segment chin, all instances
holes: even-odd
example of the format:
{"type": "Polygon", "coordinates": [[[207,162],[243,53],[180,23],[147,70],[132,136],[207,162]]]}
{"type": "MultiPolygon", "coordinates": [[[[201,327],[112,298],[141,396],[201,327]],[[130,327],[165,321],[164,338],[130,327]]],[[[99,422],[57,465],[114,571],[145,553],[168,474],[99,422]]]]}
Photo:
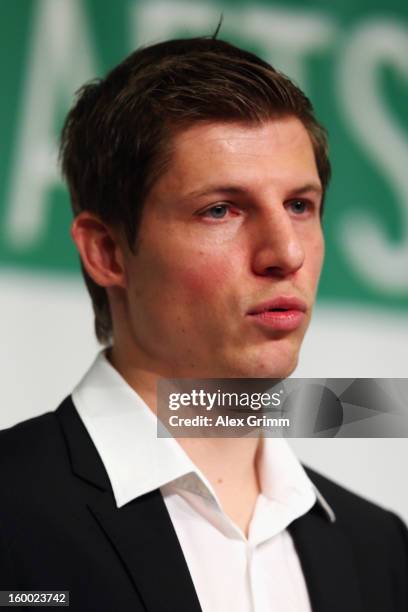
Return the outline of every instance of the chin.
{"type": "Polygon", "coordinates": [[[254,378],[263,378],[284,379],[291,375],[296,368],[298,363],[299,351],[281,351],[273,350],[272,352],[267,351],[265,355],[256,355],[252,361],[244,368],[245,372],[240,375],[241,377],[254,378]]]}
{"type": "Polygon", "coordinates": [[[258,370],[258,373],[253,373],[251,377],[258,378],[279,379],[279,380],[287,378],[292,374],[295,369],[297,364],[289,366],[285,366],[270,368],[272,367],[265,367],[263,371],[258,370]]]}
{"type": "Polygon", "coordinates": [[[223,371],[223,374],[220,373],[214,377],[221,378],[257,378],[280,379],[284,379],[291,375],[297,366],[298,361],[297,357],[291,360],[274,359],[255,360],[250,363],[241,363],[229,368],[220,368],[219,372],[223,371]]]}

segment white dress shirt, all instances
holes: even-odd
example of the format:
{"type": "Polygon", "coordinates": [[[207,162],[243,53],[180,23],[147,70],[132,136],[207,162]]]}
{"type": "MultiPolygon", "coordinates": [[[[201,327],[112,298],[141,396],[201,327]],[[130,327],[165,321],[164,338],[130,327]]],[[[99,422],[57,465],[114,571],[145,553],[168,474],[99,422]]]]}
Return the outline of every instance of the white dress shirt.
{"type": "Polygon", "coordinates": [[[309,597],[298,557],[287,527],[294,520],[307,512],[318,499],[331,521],[335,520],[334,513],[311,482],[285,440],[265,437],[258,470],[261,492],[258,497],[249,528],[248,539],[224,512],[210,483],[174,438],[157,438],[157,418],[140,397],[125,381],[101,352],[72,394],[74,404],[99,453],[111,483],[118,508],[148,492],[160,488],[186,560],[203,612],[311,612],[309,597]]]}

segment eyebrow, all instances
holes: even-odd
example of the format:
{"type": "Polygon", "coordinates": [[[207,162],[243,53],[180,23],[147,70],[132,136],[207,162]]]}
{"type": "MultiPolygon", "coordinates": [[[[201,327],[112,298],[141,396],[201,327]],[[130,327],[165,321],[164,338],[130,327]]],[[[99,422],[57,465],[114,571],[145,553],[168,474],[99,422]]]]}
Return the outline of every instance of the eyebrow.
{"type": "Polygon", "coordinates": [[[248,192],[245,188],[236,186],[232,186],[214,185],[216,186],[211,186],[205,190],[201,190],[193,191],[185,195],[187,198],[194,197],[198,197],[210,195],[216,193],[225,193],[233,195],[240,195],[248,192]]]}
{"type": "MultiPolygon", "coordinates": [[[[241,195],[249,193],[246,188],[232,185],[214,185],[202,190],[193,191],[185,195],[186,198],[201,197],[221,193],[231,195],[241,195]]],[[[317,195],[322,195],[323,190],[320,184],[316,183],[307,183],[291,190],[291,195],[302,195],[306,193],[314,193],[317,195]]]]}
{"type": "Polygon", "coordinates": [[[301,195],[305,193],[314,193],[320,196],[323,192],[322,186],[320,184],[314,183],[309,183],[297,188],[296,188],[291,192],[298,195],[301,195]]]}

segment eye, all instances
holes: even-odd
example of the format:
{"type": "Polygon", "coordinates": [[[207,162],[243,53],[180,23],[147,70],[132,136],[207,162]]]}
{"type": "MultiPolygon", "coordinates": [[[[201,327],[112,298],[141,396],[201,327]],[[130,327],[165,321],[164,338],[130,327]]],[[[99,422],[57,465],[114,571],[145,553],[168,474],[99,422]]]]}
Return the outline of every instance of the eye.
{"type": "Polygon", "coordinates": [[[227,204],[218,204],[208,209],[202,213],[202,216],[209,217],[215,219],[220,219],[224,218],[230,209],[230,206],[227,204]]]}
{"type": "Polygon", "coordinates": [[[301,215],[309,211],[312,207],[310,202],[308,201],[299,199],[295,199],[287,203],[287,205],[295,215],[301,215]]]}

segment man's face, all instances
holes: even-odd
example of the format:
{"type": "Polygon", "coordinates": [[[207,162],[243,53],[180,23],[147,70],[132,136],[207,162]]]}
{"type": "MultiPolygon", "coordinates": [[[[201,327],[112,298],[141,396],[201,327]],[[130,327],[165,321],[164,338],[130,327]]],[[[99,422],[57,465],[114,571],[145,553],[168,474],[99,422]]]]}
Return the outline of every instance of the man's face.
{"type": "Polygon", "coordinates": [[[170,165],[149,193],[142,218],[136,255],[127,252],[125,260],[127,279],[126,297],[131,329],[131,348],[143,367],[167,377],[283,377],[289,375],[296,365],[300,346],[309,322],[322,263],[324,246],[319,214],[321,199],[321,186],[308,133],[300,121],[292,116],[268,121],[259,126],[237,123],[215,123],[197,124],[178,134],[174,139],[170,165]]]}

